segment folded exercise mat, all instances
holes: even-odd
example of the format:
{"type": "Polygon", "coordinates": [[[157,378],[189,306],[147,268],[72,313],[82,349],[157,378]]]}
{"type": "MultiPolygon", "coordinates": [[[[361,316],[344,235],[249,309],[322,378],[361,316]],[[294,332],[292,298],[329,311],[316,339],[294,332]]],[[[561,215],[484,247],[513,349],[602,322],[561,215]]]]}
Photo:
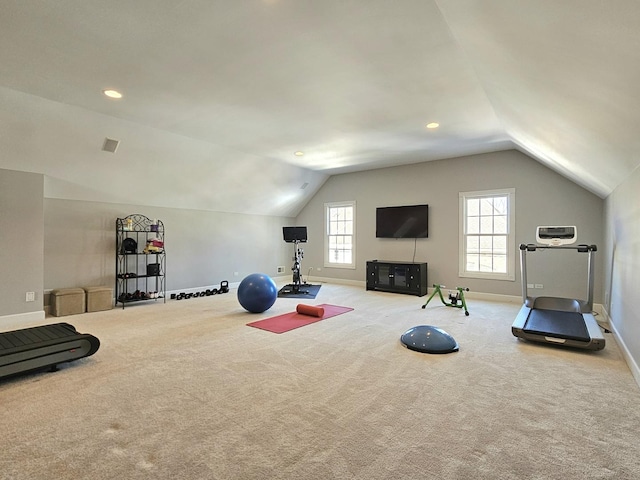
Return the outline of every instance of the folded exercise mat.
{"type": "Polygon", "coordinates": [[[294,312],[284,314],[253,322],[246,324],[249,326],[269,331],[273,333],[282,333],[313,323],[354,310],[352,308],[326,304],[314,306],[299,304],[294,312]],[[307,312],[307,313],[300,313],[300,311],[307,312]]]}

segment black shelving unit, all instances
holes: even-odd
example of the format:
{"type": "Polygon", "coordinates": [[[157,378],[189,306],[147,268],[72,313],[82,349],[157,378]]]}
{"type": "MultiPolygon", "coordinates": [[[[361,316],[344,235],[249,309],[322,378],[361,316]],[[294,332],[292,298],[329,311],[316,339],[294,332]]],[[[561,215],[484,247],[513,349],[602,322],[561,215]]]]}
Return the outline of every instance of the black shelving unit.
{"type": "Polygon", "coordinates": [[[163,222],[159,220],[152,220],[142,214],[133,214],[126,217],[116,219],[116,275],[115,284],[116,302],[122,304],[122,308],[133,302],[162,300],[166,303],[166,252],[164,243],[165,235],[163,222]]]}

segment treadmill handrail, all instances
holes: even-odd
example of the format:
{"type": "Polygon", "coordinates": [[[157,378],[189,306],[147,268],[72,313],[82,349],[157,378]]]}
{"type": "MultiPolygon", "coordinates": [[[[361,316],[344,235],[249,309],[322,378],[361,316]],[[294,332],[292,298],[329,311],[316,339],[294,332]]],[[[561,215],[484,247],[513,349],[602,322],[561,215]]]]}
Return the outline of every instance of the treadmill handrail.
{"type": "Polygon", "coordinates": [[[575,250],[579,253],[588,253],[588,267],[587,300],[584,302],[585,310],[592,311],[593,307],[594,278],[594,263],[593,258],[594,254],[597,250],[597,246],[594,244],[591,245],[583,244],[573,246],[569,245],[562,245],[558,246],[548,245],[526,244],[522,243],[519,247],[520,251],[521,265],[521,277],[523,304],[527,304],[528,294],[527,280],[526,259],[526,252],[531,251],[535,252],[537,250],[552,249],[575,250]]]}
{"type": "Polygon", "coordinates": [[[587,253],[591,251],[597,251],[597,246],[593,244],[592,245],[582,244],[573,246],[567,245],[554,246],[552,245],[540,245],[531,243],[527,244],[522,243],[524,244],[520,244],[520,250],[535,251],[539,249],[563,249],[576,250],[581,253],[587,253]]]}

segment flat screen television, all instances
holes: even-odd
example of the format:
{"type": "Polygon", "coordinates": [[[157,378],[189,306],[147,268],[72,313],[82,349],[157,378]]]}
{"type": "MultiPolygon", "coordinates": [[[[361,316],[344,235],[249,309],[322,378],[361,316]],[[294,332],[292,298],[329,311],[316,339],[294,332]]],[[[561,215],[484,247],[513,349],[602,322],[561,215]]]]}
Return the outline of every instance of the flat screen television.
{"type": "Polygon", "coordinates": [[[428,219],[429,205],[423,205],[400,206],[386,207],[378,207],[376,210],[376,238],[428,238],[428,219]]]}
{"type": "Polygon", "coordinates": [[[289,243],[298,242],[302,243],[307,241],[307,226],[284,226],[283,229],[283,233],[284,241],[289,243]]]}

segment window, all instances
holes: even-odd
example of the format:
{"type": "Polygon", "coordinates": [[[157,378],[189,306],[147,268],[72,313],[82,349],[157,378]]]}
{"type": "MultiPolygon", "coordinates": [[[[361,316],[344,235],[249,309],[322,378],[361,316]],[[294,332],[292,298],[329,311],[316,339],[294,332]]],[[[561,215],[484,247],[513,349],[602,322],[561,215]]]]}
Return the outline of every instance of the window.
{"type": "Polygon", "coordinates": [[[503,280],[515,280],[515,262],[516,254],[514,229],[515,189],[505,189],[503,190],[472,192],[463,192],[459,193],[460,209],[460,250],[459,271],[460,277],[470,277],[503,280]]]}
{"type": "Polygon", "coordinates": [[[325,222],[326,226],[325,245],[325,267],[332,267],[355,268],[355,202],[342,202],[338,203],[329,203],[325,204],[325,222]]]}

